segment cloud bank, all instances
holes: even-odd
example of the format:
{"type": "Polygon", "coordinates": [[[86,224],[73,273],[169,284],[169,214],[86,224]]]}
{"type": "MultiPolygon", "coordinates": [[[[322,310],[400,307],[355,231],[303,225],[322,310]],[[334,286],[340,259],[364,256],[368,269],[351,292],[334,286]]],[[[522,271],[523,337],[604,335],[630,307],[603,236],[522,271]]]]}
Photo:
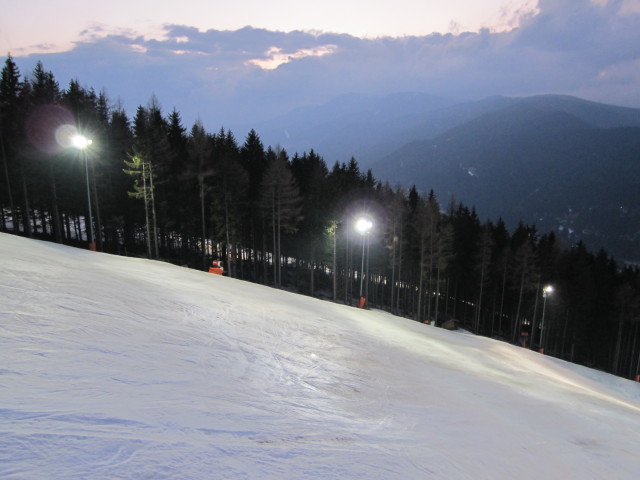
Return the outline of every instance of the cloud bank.
{"type": "Polygon", "coordinates": [[[383,95],[403,91],[416,91],[462,99],[480,98],[492,95],[528,95],[546,93],[569,94],[607,103],[640,107],[640,0],[540,0],[536,12],[528,10],[517,19],[517,27],[508,31],[397,37],[359,38],[350,35],[300,31],[278,32],[248,27],[233,31],[206,30],[180,25],[166,25],[163,38],[150,39],[132,34],[87,36],[68,52],[16,58],[22,73],[29,74],[37,60],[42,60],[46,69],[52,71],[63,88],[72,77],[97,90],[104,89],[113,100],[120,100],[130,114],[155,93],[166,112],[176,107],[188,127],[198,118],[211,130],[229,124],[249,124],[273,117],[303,105],[323,103],[343,93],[356,92],[383,95]]]}

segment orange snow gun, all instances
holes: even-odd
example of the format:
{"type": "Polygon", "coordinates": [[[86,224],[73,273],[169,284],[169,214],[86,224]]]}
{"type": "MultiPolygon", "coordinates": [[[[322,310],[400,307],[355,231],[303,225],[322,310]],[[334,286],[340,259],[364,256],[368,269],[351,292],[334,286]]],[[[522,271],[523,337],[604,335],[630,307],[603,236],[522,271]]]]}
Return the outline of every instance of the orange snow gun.
{"type": "Polygon", "coordinates": [[[209,273],[220,275],[223,275],[224,270],[222,266],[219,261],[213,261],[211,267],[209,267],[209,273]]]}

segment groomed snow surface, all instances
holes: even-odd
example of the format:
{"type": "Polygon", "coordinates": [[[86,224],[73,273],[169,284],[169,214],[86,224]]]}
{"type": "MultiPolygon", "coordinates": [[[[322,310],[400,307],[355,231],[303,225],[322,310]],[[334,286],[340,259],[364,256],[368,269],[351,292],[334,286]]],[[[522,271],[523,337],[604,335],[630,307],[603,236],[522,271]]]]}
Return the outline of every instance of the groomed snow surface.
{"type": "Polygon", "coordinates": [[[155,261],[113,256],[0,233],[0,479],[570,479],[640,479],[640,384],[485,338],[428,326],[378,311],[366,311],[155,261]]]}

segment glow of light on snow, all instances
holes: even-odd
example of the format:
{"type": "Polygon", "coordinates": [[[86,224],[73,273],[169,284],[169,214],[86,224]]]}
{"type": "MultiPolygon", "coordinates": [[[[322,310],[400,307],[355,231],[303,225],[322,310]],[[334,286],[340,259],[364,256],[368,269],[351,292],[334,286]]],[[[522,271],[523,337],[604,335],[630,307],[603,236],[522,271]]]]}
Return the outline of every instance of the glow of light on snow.
{"type": "Polygon", "coordinates": [[[151,260],[114,256],[0,233],[0,478],[101,478],[279,479],[357,478],[378,479],[489,479],[596,478],[635,479],[640,468],[640,384],[463,331],[451,332],[374,310],[363,310],[151,260]]]}

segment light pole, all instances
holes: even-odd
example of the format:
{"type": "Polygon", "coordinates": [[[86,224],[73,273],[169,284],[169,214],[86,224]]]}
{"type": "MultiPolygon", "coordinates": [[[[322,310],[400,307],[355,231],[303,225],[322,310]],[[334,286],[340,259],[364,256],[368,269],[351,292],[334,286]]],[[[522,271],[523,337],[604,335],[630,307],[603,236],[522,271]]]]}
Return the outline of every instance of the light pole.
{"type": "Polygon", "coordinates": [[[88,158],[86,150],[87,147],[92,144],[92,140],[82,135],[76,135],[72,137],[72,142],[73,146],[81,151],[84,158],[87,194],[88,208],[89,217],[88,220],[88,242],[89,249],[94,251],[96,250],[96,246],[94,238],[92,214],[89,177],[88,164],[88,158]]]}
{"type": "Polygon", "coordinates": [[[547,299],[554,291],[553,286],[548,285],[543,288],[542,294],[543,298],[543,308],[541,321],[540,342],[540,347],[539,352],[544,354],[544,324],[546,307],[546,303],[547,299]]]}
{"type": "Polygon", "coordinates": [[[355,227],[357,231],[361,234],[362,238],[362,259],[360,275],[360,293],[359,308],[365,308],[366,304],[366,299],[363,295],[364,266],[365,254],[365,240],[366,236],[369,232],[373,226],[373,222],[369,218],[365,217],[360,217],[356,222],[355,227]]]}

